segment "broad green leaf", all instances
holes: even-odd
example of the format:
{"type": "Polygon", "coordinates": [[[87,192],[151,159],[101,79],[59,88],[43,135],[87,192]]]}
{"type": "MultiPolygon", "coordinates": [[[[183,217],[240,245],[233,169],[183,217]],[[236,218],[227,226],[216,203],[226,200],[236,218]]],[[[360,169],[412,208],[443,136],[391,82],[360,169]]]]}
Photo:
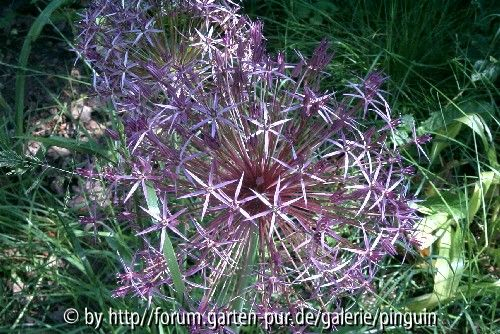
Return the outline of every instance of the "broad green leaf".
{"type": "Polygon", "coordinates": [[[444,212],[439,212],[426,217],[416,226],[416,230],[413,236],[420,244],[420,249],[425,249],[431,246],[439,237],[446,225],[450,223],[448,219],[449,215],[444,212]]]}
{"type": "Polygon", "coordinates": [[[457,121],[467,126],[478,135],[481,139],[489,161],[491,165],[495,167],[498,165],[497,161],[495,148],[490,145],[493,145],[493,141],[490,129],[486,124],[481,116],[477,114],[469,114],[471,115],[464,116],[457,119],[457,121]]]}
{"type": "Polygon", "coordinates": [[[439,130],[445,129],[456,122],[460,118],[468,115],[477,114],[482,118],[488,120],[491,116],[495,114],[495,108],[491,103],[483,101],[464,101],[451,104],[446,107],[440,112],[431,112],[429,118],[423,122],[421,124],[418,128],[418,133],[423,134],[429,132],[435,132],[439,130]]]}
{"type": "Polygon", "coordinates": [[[493,172],[484,172],[480,174],[480,180],[476,182],[474,189],[469,202],[469,208],[468,213],[469,223],[473,219],[479,209],[481,205],[481,200],[488,191],[492,184],[500,184],[500,177],[493,172]]]}
{"type": "Polygon", "coordinates": [[[451,192],[444,192],[437,196],[433,196],[428,198],[418,206],[418,210],[423,213],[427,214],[446,213],[450,215],[455,221],[466,218],[467,214],[465,210],[465,196],[459,193],[451,192]],[[425,206],[426,212],[422,211],[425,206]]]}
{"type": "MultiPolygon", "coordinates": [[[[500,177],[494,172],[482,172],[480,176],[480,180],[476,182],[473,192],[469,200],[468,212],[464,212],[463,197],[452,193],[443,193],[439,196],[431,197],[417,207],[419,211],[428,215],[417,228],[416,237],[423,242],[422,249],[432,245],[438,249],[436,260],[433,264],[434,276],[433,292],[409,300],[406,306],[410,311],[418,312],[424,309],[430,310],[447,301],[456,297],[458,292],[464,290],[459,285],[464,272],[465,259],[464,255],[463,234],[459,222],[468,218],[470,223],[482,205],[482,200],[492,185],[500,184],[500,177]]],[[[496,250],[490,249],[487,253],[496,260],[500,256],[496,250]]]]}
{"type": "Polygon", "coordinates": [[[443,149],[444,149],[450,145],[450,139],[454,139],[459,133],[462,127],[462,123],[454,123],[445,129],[437,130],[435,133],[435,137],[433,141],[432,140],[433,145],[431,149],[430,157],[431,163],[435,161],[443,149]]]}
{"type": "Polygon", "coordinates": [[[495,107],[490,103],[482,101],[469,101],[450,105],[441,112],[433,112],[429,118],[417,129],[420,134],[430,132],[436,134],[431,151],[431,162],[435,162],[441,151],[450,145],[450,139],[454,139],[458,135],[465,125],[480,137],[490,164],[495,168],[498,164],[491,132],[487,124],[489,119],[495,114],[495,107]]]}
{"type": "Polygon", "coordinates": [[[465,261],[463,251],[463,241],[461,229],[458,224],[454,230],[453,224],[448,224],[444,232],[437,242],[438,252],[438,257],[433,266],[435,271],[433,292],[414,298],[410,299],[406,305],[407,309],[413,312],[419,312],[425,309],[432,310],[440,304],[454,298],[458,291],[460,282],[463,275],[465,261]]]}
{"type": "Polygon", "coordinates": [[[436,272],[434,278],[434,292],[441,301],[453,297],[459,285],[464,269],[463,242],[462,233],[460,228],[458,225],[455,230],[451,224],[450,224],[439,241],[439,251],[438,253],[439,257],[436,261],[435,266],[436,272]]]}
{"type": "Polygon", "coordinates": [[[490,131],[487,125],[485,124],[483,119],[477,114],[468,114],[468,115],[458,118],[455,120],[466,125],[477,134],[478,134],[483,141],[487,143],[492,141],[492,136],[490,131]]]}

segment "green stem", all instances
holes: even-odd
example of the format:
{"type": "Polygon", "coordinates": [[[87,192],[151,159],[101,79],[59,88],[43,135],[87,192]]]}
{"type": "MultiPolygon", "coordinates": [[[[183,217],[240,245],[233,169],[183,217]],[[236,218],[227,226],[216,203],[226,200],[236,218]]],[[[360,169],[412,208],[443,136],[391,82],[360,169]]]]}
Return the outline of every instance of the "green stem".
{"type": "MultiPolygon", "coordinates": [[[[256,248],[258,240],[258,236],[253,226],[249,232],[250,234],[250,245],[239,273],[235,290],[235,296],[238,296],[242,293],[243,289],[249,286],[251,278],[249,274],[251,268],[255,262],[256,248]]],[[[243,311],[243,297],[234,299],[234,309],[238,311],[243,311]]]]}

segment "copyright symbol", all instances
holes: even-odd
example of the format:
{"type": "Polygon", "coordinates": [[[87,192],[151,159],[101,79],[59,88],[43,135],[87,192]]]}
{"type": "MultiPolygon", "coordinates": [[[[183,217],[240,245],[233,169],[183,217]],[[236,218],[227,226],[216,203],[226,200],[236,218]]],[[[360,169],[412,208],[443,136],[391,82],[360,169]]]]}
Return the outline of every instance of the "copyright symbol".
{"type": "Polygon", "coordinates": [[[73,308],[69,308],[64,311],[63,318],[65,322],[69,324],[73,324],[77,322],[79,319],[79,314],[77,310],[73,308]]]}

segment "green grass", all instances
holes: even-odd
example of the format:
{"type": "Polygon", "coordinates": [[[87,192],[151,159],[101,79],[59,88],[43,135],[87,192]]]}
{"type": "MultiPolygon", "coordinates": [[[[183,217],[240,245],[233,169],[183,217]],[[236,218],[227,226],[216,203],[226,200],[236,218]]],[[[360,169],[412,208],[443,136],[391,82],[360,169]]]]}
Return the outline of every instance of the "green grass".
{"type": "MultiPolygon", "coordinates": [[[[247,13],[264,21],[268,46],[272,51],[285,50],[292,59],[298,49],[308,56],[322,37],[331,40],[335,58],[327,68],[330,76],[322,88],[341,92],[348,81],[357,81],[371,70],[381,70],[391,78],[385,88],[389,93],[389,102],[396,114],[400,114],[408,124],[415,123],[420,133],[431,132],[435,139],[426,149],[431,161],[420,159],[415,151],[406,152],[406,157],[419,171],[411,187],[423,201],[417,204],[424,219],[421,229],[436,237],[427,256],[410,256],[387,260],[381,267],[375,283],[377,294],[346,298],[345,304],[371,312],[378,309],[402,311],[426,309],[438,313],[439,326],[418,328],[414,333],[494,333],[500,331],[500,239],[500,176],[497,157],[500,120],[498,106],[500,98],[498,79],[500,53],[498,24],[500,8],[492,2],[428,1],[354,1],[338,4],[328,1],[276,0],[272,1],[246,1],[247,13]]],[[[15,97],[1,94],[0,168],[0,332],[79,333],[125,333],[129,328],[109,325],[106,321],[99,331],[82,324],[66,325],[62,319],[62,312],[70,306],[80,311],[108,312],[109,308],[143,312],[146,304],[133,299],[115,299],[110,296],[115,286],[115,273],[122,270],[118,255],[130,259],[139,242],[125,226],[117,224],[112,207],[107,209],[108,216],[96,230],[86,228],[78,222],[78,211],[68,207],[71,184],[79,178],[72,171],[82,164],[82,155],[96,158],[101,167],[112,161],[114,148],[95,143],[57,138],[44,139],[46,145],[56,144],[71,149],[76,155],[65,167],[49,165],[42,153],[30,159],[12,148],[27,140],[13,137],[27,132],[28,118],[23,107],[24,81],[16,86],[15,97]],[[56,174],[64,176],[65,195],[54,195],[48,182],[56,174]]],[[[26,37],[18,65],[1,63],[4,67],[18,70],[18,80],[25,80],[27,73],[39,75],[42,86],[47,75],[29,64],[29,50],[33,33],[26,37]]],[[[53,25],[51,19],[73,17],[74,9],[68,7],[56,8],[60,1],[41,1],[41,10],[49,3],[54,8],[53,17],[41,13],[32,30],[42,35],[41,24],[53,25]]],[[[139,332],[156,333],[179,333],[181,328],[153,327],[139,332]]],[[[74,82],[65,68],[56,74],[62,83],[74,82]]],[[[367,328],[346,328],[340,329],[342,333],[369,332],[367,328]]],[[[50,32],[59,39],[70,42],[72,38],[54,29],[50,32]]],[[[388,328],[389,333],[406,333],[403,328],[388,328]]],[[[256,328],[245,328],[241,333],[260,333],[256,328]]],[[[177,290],[182,291],[182,280],[177,279],[177,290]]],[[[403,128],[400,134],[403,141],[408,135],[403,128]]],[[[154,198],[147,203],[154,208],[154,198]]],[[[167,258],[176,250],[170,249],[167,258]]]]}

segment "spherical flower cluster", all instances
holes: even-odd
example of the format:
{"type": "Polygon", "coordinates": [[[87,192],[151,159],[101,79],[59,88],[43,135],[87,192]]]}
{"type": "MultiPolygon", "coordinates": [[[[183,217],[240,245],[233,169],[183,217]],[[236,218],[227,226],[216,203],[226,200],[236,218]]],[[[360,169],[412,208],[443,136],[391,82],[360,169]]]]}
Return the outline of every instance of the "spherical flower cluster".
{"type": "Polygon", "coordinates": [[[121,196],[124,218],[135,208],[131,198],[137,196],[142,210],[134,216],[151,215],[155,224],[138,228],[137,235],[144,239],[145,249],[138,251],[132,264],[125,264],[115,296],[136,295],[149,299],[154,295],[163,296],[166,286],[174,287],[169,267],[162,251],[165,231],[173,242],[186,287],[187,304],[200,309],[241,306],[253,311],[294,310],[299,306],[324,309],[346,294],[369,289],[379,262],[385,254],[393,255],[408,246],[408,235],[418,218],[408,204],[407,186],[411,169],[404,165],[397,147],[391,141],[399,121],[394,119],[380,89],[385,77],[373,72],[360,83],[351,85],[352,93],[338,96],[319,90],[324,68],[331,60],[326,41],[321,42],[310,58],[301,57],[297,64],[287,63],[281,53],[273,57],[266,52],[261,24],[239,14],[239,7],[230,1],[200,0],[170,1],[148,0],[110,1],[96,0],[80,22],[82,31],[77,51],[95,70],[94,86],[99,95],[111,98],[123,121],[123,136],[130,153],[105,174],[121,196]],[[149,184],[161,201],[160,212],[151,212],[143,198],[149,184]]]}

